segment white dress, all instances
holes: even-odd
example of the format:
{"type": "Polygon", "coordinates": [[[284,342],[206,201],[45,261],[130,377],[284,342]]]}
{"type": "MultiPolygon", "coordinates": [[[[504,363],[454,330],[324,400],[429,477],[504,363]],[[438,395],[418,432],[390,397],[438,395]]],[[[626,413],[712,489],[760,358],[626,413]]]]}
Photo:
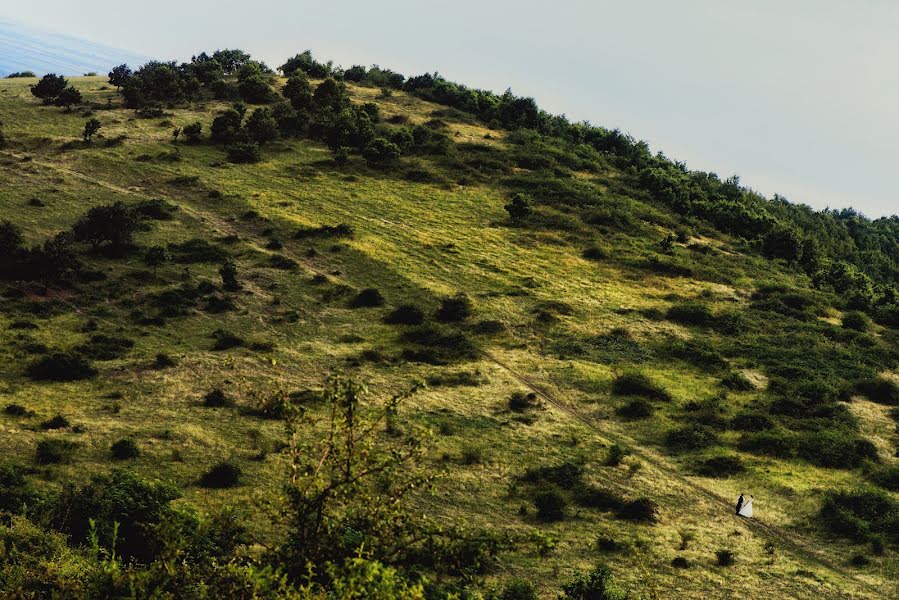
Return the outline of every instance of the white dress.
{"type": "Polygon", "coordinates": [[[738,514],[748,518],[752,518],[753,514],[752,504],[753,500],[750,498],[741,508],[738,514]]]}

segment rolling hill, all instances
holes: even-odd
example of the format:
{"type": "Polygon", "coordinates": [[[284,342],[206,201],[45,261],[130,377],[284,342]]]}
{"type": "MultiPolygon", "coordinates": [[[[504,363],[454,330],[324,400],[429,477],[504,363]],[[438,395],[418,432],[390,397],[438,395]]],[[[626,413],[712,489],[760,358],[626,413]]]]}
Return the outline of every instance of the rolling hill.
{"type": "Polygon", "coordinates": [[[429,598],[570,598],[879,598],[895,596],[899,514],[896,479],[897,334],[894,309],[895,219],[871,221],[850,211],[835,215],[760,197],[733,180],[688,171],[619,132],[573,125],[539,111],[530,100],[473,91],[430,75],[407,79],[382,69],[335,71],[304,54],[287,61],[282,78],[234,51],[201,56],[182,72],[138,70],[117,89],[103,77],[70,78],[84,99],[71,110],[40,103],[25,80],[0,81],[3,280],[0,379],[0,547],[0,588],[34,598],[53,590],[79,598],[103,589],[164,597],[429,598]],[[308,530],[318,492],[346,478],[355,460],[372,478],[335,491],[314,536],[308,530]],[[740,493],[756,497],[753,521],[733,514],[740,493]],[[342,437],[358,421],[371,426],[342,437]]]}

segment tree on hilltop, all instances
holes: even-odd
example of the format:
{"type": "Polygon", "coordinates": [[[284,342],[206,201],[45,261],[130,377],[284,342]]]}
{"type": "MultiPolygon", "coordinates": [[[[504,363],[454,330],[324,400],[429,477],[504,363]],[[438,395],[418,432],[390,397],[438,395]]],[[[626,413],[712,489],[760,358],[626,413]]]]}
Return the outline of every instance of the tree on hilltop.
{"type": "Polygon", "coordinates": [[[36,97],[40,99],[46,104],[50,104],[67,88],[68,82],[63,76],[50,73],[46,75],[36,84],[30,86],[31,93],[36,97]]]}
{"type": "Polygon", "coordinates": [[[121,64],[121,65],[114,67],[108,74],[110,84],[115,85],[118,91],[132,75],[132,71],[127,64],[121,64]]]}

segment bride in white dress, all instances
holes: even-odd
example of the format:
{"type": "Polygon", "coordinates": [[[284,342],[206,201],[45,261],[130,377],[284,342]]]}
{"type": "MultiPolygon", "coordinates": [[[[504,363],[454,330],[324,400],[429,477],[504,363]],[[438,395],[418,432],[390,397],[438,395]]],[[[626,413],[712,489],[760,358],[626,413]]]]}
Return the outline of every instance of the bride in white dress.
{"type": "Polygon", "coordinates": [[[752,504],[753,500],[753,496],[750,496],[749,500],[744,503],[741,508],[738,514],[748,518],[752,518],[753,514],[752,504]]]}

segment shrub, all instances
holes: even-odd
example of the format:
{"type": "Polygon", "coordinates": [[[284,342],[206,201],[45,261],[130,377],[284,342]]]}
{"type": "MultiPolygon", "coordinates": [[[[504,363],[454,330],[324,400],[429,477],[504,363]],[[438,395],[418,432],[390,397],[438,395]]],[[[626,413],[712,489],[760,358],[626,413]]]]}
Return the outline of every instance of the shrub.
{"type": "Polygon", "coordinates": [[[67,428],[71,425],[67,418],[61,415],[57,415],[41,423],[41,427],[46,430],[51,430],[67,428]]]}
{"type": "Polygon", "coordinates": [[[246,342],[244,339],[230,332],[223,330],[217,330],[211,335],[215,340],[212,350],[217,351],[221,351],[245,346],[246,342]]]}
{"type": "Polygon", "coordinates": [[[577,504],[584,507],[604,511],[617,511],[623,506],[624,500],[613,492],[592,485],[584,484],[579,484],[573,488],[572,496],[572,500],[577,504]]]}
{"type": "Polygon", "coordinates": [[[538,484],[548,483],[563,489],[572,489],[582,484],[583,469],[580,465],[570,462],[565,462],[558,465],[528,468],[521,477],[521,480],[529,483],[538,484]]]}
{"type": "Polygon", "coordinates": [[[721,478],[728,477],[742,473],[747,470],[738,456],[718,456],[706,459],[699,463],[697,469],[697,473],[703,476],[721,478]]]}
{"type": "Polygon", "coordinates": [[[645,497],[641,497],[623,504],[615,514],[620,519],[637,522],[648,523],[655,523],[658,519],[658,505],[652,500],[645,497]]]}
{"type": "Polygon", "coordinates": [[[842,326],[845,328],[861,332],[865,332],[869,331],[872,325],[871,319],[865,314],[859,311],[849,311],[844,313],[842,319],[842,326]]]}
{"type": "Polygon", "coordinates": [[[55,352],[47,356],[42,357],[27,368],[27,374],[31,379],[41,381],[73,381],[87,379],[94,376],[98,373],[82,355],[74,352],[55,352]]]}
{"type": "Polygon", "coordinates": [[[43,465],[55,464],[65,462],[69,460],[71,454],[77,445],[69,440],[57,439],[53,438],[40,441],[37,445],[36,450],[36,460],[38,464],[43,465]]]}
{"type": "Polygon", "coordinates": [[[744,435],[738,445],[739,449],[757,454],[787,459],[795,457],[798,450],[799,440],[798,436],[792,432],[778,428],[744,435]]]}
{"type": "Polygon", "coordinates": [[[563,593],[558,600],[627,600],[627,595],[618,589],[614,583],[611,570],[603,565],[598,565],[592,572],[586,575],[578,573],[572,582],[562,586],[563,593]]]}
{"type": "Polygon", "coordinates": [[[618,552],[624,549],[625,545],[606,535],[600,535],[595,542],[596,549],[601,552],[608,553],[618,552]]]}
{"type": "Polygon", "coordinates": [[[282,270],[295,270],[298,268],[298,264],[293,258],[278,254],[272,254],[269,259],[270,265],[274,268],[282,270]]]}
{"type": "Polygon", "coordinates": [[[342,223],[337,225],[324,225],[316,227],[298,229],[294,234],[294,239],[325,238],[343,238],[352,237],[354,233],[353,229],[349,224],[342,223]]]}
{"type": "Polygon", "coordinates": [[[774,421],[766,413],[747,411],[736,414],[731,421],[731,426],[734,430],[741,431],[757,432],[772,429],[775,425],[774,421]]]}
{"type": "Polygon", "coordinates": [[[214,466],[201,477],[199,483],[202,487],[209,488],[228,488],[236,486],[240,483],[242,476],[242,471],[240,467],[230,462],[225,461],[219,463],[214,466]]]}
{"type": "Polygon", "coordinates": [[[255,142],[237,142],[227,146],[227,155],[230,162],[241,164],[248,164],[260,162],[261,156],[259,144],[255,142]]]}
{"type": "Polygon", "coordinates": [[[590,260],[603,260],[609,258],[609,251],[601,246],[593,245],[586,248],[582,253],[583,258],[590,260]]]}
{"type": "Polygon", "coordinates": [[[872,482],[881,487],[895,492],[899,492],[899,465],[895,465],[884,466],[873,470],[868,476],[872,482]]]}
{"type": "Polygon", "coordinates": [[[139,456],[140,452],[136,443],[130,439],[121,439],[111,445],[111,453],[113,458],[117,460],[124,460],[136,458],[139,456]]]}
{"type": "Polygon", "coordinates": [[[613,392],[620,395],[630,395],[641,396],[655,400],[666,401],[672,400],[671,396],[664,388],[652,381],[649,377],[644,374],[635,372],[621,374],[615,380],[613,384],[613,392]]]}
{"type": "Polygon", "coordinates": [[[381,292],[374,288],[368,288],[361,291],[351,300],[350,305],[353,308],[379,307],[384,305],[385,299],[381,292]]]}
{"type": "Polygon", "coordinates": [[[523,412],[535,406],[537,402],[537,395],[533,392],[527,393],[518,391],[511,394],[508,403],[509,409],[515,412],[523,412]]]}
{"type": "Polygon", "coordinates": [[[742,373],[734,371],[729,373],[723,377],[720,383],[721,386],[734,391],[749,391],[755,389],[755,387],[751,381],[742,373]]]}
{"type": "Polygon", "coordinates": [[[716,551],[716,557],[718,566],[732,566],[735,562],[735,557],[734,553],[730,550],[724,549],[716,551]]]}
{"type": "Polygon", "coordinates": [[[872,562],[868,557],[862,554],[858,553],[854,554],[850,560],[850,564],[857,567],[863,567],[868,565],[872,562]]]}
{"type": "Polygon", "coordinates": [[[460,462],[464,465],[469,466],[481,463],[484,459],[484,450],[482,446],[470,444],[462,447],[460,458],[460,462]]]}
{"type": "Polygon", "coordinates": [[[388,324],[409,325],[419,325],[423,323],[425,316],[423,311],[415,305],[409,304],[404,304],[399,306],[384,317],[384,322],[388,324]]]}
{"type": "Polygon", "coordinates": [[[134,341],[126,338],[101,334],[92,335],[88,342],[75,347],[75,351],[79,352],[85,356],[97,360],[112,360],[124,356],[134,345],[134,341]]]}
{"type": "Polygon", "coordinates": [[[520,225],[529,217],[533,214],[533,201],[529,195],[521,192],[517,192],[512,195],[510,200],[504,207],[510,216],[511,221],[515,225],[520,225]]]}
{"type": "Polygon", "coordinates": [[[714,316],[708,306],[700,303],[693,302],[684,304],[673,306],[668,310],[666,315],[668,319],[684,325],[709,326],[714,322],[714,316]]]}
{"type": "Polygon", "coordinates": [[[233,401],[221,389],[217,388],[205,394],[203,401],[205,407],[225,407],[233,405],[233,401]]]}
{"type": "Polygon", "coordinates": [[[376,166],[385,165],[395,162],[400,156],[400,148],[394,143],[383,138],[375,138],[364,147],[362,154],[368,164],[376,166]]]}
{"type": "Polygon", "coordinates": [[[175,366],[178,362],[176,360],[166,353],[157,353],[154,359],[153,368],[159,370],[175,366]]]}
{"type": "Polygon", "coordinates": [[[899,405],[899,385],[896,381],[877,376],[865,379],[857,383],[856,388],[858,392],[866,396],[871,400],[878,403],[888,405],[899,405]]]}
{"type": "Polygon", "coordinates": [[[54,527],[71,536],[73,543],[78,544],[89,542],[93,521],[99,544],[108,549],[115,547],[116,554],[126,560],[135,560],[146,563],[153,559],[162,546],[158,526],[163,523],[177,527],[181,518],[168,504],[180,495],[173,486],[157,482],[146,481],[127,471],[117,469],[108,473],[94,476],[89,484],[79,489],[72,488],[64,491],[60,498],[51,520],[54,527]]]}
{"type": "Polygon", "coordinates": [[[677,556],[672,560],[671,565],[676,568],[685,569],[690,568],[690,563],[687,558],[681,556],[677,556]]]}
{"type": "Polygon", "coordinates": [[[611,445],[606,459],[605,464],[609,466],[618,466],[624,458],[631,453],[625,448],[617,443],[611,445]]]}
{"type": "Polygon", "coordinates": [[[693,423],[668,431],[665,441],[667,446],[672,450],[681,452],[698,450],[710,447],[714,445],[718,442],[717,433],[711,428],[703,424],[693,423]]]}
{"type": "Polygon", "coordinates": [[[540,521],[547,522],[561,521],[564,517],[564,511],[567,503],[564,496],[558,489],[552,488],[547,488],[537,492],[534,497],[534,502],[537,512],[537,517],[540,521]]]}
{"type": "Polygon", "coordinates": [[[498,596],[497,600],[538,600],[537,594],[532,584],[525,580],[514,580],[506,585],[502,593],[498,596]]]}
{"type": "Polygon", "coordinates": [[[455,296],[443,299],[440,306],[435,313],[435,319],[444,323],[460,322],[471,316],[472,312],[472,304],[467,295],[460,293],[455,296]]]}
{"type": "Polygon", "coordinates": [[[859,542],[866,541],[873,534],[883,533],[892,537],[894,542],[899,540],[896,525],[899,514],[899,505],[887,492],[871,488],[863,488],[849,491],[831,491],[825,497],[819,513],[823,523],[832,533],[859,542]]]}
{"type": "Polygon", "coordinates": [[[189,124],[183,127],[183,133],[189,143],[197,143],[201,140],[202,134],[202,124],[199,122],[194,122],[196,123],[189,124]]]}
{"type": "Polygon", "coordinates": [[[856,437],[840,430],[829,430],[825,429],[807,434],[801,438],[798,450],[801,457],[816,465],[832,468],[855,468],[860,466],[866,461],[870,460],[878,462],[879,458],[876,448],[870,441],[856,437]]]}
{"type": "Polygon", "coordinates": [[[40,496],[30,486],[25,476],[25,469],[12,465],[0,465],[0,511],[15,514],[19,514],[30,508],[33,509],[40,501],[40,496]]]}
{"type": "Polygon", "coordinates": [[[35,413],[29,410],[25,407],[18,404],[13,403],[5,406],[4,413],[11,416],[31,416],[35,413]]]}
{"type": "Polygon", "coordinates": [[[644,398],[636,398],[631,400],[617,409],[617,413],[624,418],[635,420],[647,418],[653,415],[653,407],[649,401],[644,398]]]}

